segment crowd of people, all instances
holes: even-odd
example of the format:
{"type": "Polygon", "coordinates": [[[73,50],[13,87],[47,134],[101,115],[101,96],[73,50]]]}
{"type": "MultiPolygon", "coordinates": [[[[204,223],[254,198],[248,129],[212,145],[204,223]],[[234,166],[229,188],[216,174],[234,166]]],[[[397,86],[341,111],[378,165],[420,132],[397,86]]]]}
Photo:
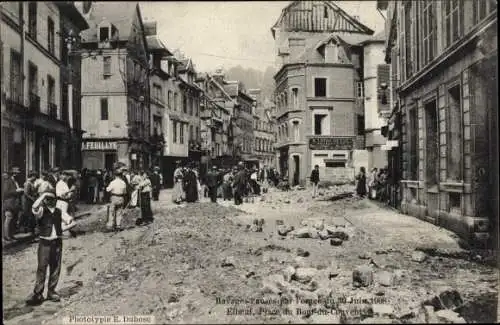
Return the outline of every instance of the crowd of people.
{"type": "Polygon", "coordinates": [[[172,197],[172,201],[177,204],[184,202],[191,203],[199,201],[203,197],[209,197],[212,202],[217,202],[217,198],[222,198],[225,200],[230,200],[234,199],[235,205],[243,204],[243,199],[253,195],[259,195],[263,192],[267,192],[268,186],[277,186],[279,179],[279,175],[275,169],[265,166],[262,168],[247,168],[242,161],[232,168],[219,168],[214,165],[205,175],[200,176],[199,169],[193,164],[182,164],[178,162],[174,174],[174,187],[172,197]]]}
{"type": "Polygon", "coordinates": [[[373,168],[370,174],[367,175],[365,167],[360,167],[360,171],[356,177],[356,192],[358,196],[363,197],[367,197],[372,200],[377,200],[384,203],[388,203],[390,198],[389,195],[390,190],[389,187],[390,185],[388,181],[389,177],[389,173],[387,168],[381,168],[380,170],[377,168],[373,168]]]}
{"type": "Polygon", "coordinates": [[[19,167],[13,167],[8,173],[3,173],[2,182],[2,236],[4,241],[9,242],[14,241],[14,233],[24,233],[36,238],[37,232],[37,221],[32,211],[33,204],[43,193],[54,192],[57,198],[56,203],[58,209],[73,216],[77,212],[79,203],[83,202],[89,204],[108,203],[112,214],[116,209],[116,198],[113,198],[111,183],[119,176],[126,179],[126,189],[124,195],[125,203],[124,207],[140,207],[143,217],[137,222],[150,221],[150,199],[158,200],[164,177],[159,173],[159,168],[155,167],[151,172],[143,171],[129,171],[121,165],[111,170],[89,170],[83,169],[81,173],[74,170],[62,170],[56,167],[40,173],[31,170],[24,176],[19,167]]]}

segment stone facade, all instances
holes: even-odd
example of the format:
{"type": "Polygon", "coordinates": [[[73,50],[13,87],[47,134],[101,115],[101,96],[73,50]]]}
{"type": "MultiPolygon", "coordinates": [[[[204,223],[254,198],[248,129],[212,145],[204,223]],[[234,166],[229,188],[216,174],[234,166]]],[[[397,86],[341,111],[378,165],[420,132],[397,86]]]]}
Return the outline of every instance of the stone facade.
{"type": "Polygon", "coordinates": [[[74,60],[69,61],[68,57],[66,33],[69,24],[76,34],[88,26],[73,4],[54,2],[2,2],[0,35],[1,53],[0,58],[2,69],[1,81],[2,121],[2,167],[4,171],[13,166],[20,167],[23,172],[31,170],[39,172],[54,166],[65,168],[79,168],[78,154],[75,154],[81,136],[79,120],[79,104],[69,105],[67,87],[69,82],[75,82],[71,96],[79,96],[79,69],[75,68],[70,76],[68,69],[69,65],[77,63],[78,53],[73,53],[74,60]]]}
{"type": "MultiPolygon", "coordinates": [[[[392,52],[392,46],[403,53],[397,63],[392,65],[396,69],[401,83],[398,89],[398,104],[401,115],[401,140],[403,176],[401,181],[402,197],[401,208],[404,212],[450,229],[471,242],[484,243],[496,229],[498,217],[498,175],[497,96],[492,95],[496,90],[497,75],[496,20],[496,2],[487,2],[486,11],[481,15],[477,9],[478,2],[459,3],[453,10],[466,12],[465,19],[460,22],[460,31],[454,39],[447,38],[447,7],[441,2],[432,2],[426,7],[397,2],[389,4],[389,22],[392,32],[389,36],[388,53],[392,52]],[[430,32],[434,39],[434,50],[426,53],[418,52],[423,46],[417,37],[419,17],[425,16],[421,10],[432,11],[435,26],[442,26],[430,32]],[[401,44],[412,45],[402,48],[401,44]]],[[[426,37],[424,29],[419,35],[426,37]]]]}

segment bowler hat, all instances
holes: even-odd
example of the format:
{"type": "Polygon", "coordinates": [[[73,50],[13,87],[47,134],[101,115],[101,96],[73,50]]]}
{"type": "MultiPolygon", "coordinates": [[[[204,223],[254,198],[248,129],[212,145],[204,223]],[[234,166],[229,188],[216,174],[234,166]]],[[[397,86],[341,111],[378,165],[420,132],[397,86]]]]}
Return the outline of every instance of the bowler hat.
{"type": "Polygon", "coordinates": [[[18,167],[12,167],[11,169],[11,173],[13,174],[17,174],[21,173],[20,168],[18,167]]]}
{"type": "Polygon", "coordinates": [[[60,172],[60,168],[59,167],[55,167],[51,169],[51,172],[54,173],[60,172]]]}

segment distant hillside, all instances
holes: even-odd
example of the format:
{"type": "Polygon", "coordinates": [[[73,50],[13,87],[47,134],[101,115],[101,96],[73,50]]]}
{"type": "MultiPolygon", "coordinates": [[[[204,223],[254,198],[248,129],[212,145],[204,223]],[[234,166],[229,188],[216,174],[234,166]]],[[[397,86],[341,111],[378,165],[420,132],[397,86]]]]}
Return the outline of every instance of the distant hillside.
{"type": "Polygon", "coordinates": [[[238,65],[229,69],[225,72],[225,76],[227,80],[236,80],[240,81],[244,84],[246,89],[258,88],[262,90],[263,98],[272,99],[274,90],[274,81],[273,77],[276,72],[274,68],[270,66],[266,68],[265,72],[250,68],[246,69],[238,65]]]}

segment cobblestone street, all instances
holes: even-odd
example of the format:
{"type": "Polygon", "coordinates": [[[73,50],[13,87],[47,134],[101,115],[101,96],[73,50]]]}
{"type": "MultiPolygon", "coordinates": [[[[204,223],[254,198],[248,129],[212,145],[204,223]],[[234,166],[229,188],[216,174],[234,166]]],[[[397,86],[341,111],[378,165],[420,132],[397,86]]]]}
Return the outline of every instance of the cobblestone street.
{"type": "Polygon", "coordinates": [[[332,194],[327,191],[320,198],[325,200],[312,200],[308,191],[273,192],[235,208],[233,202],[223,201],[218,205],[206,202],[177,206],[170,204],[170,191],[163,191],[159,202],[154,202],[155,222],[149,226],[135,228],[133,214],[127,216],[128,229],[118,234],[102,234],[104,212],[96,213],[80,221],[78,237],[65,239],[59,291],[64,298],[61,303],[46,302],[40,307],[24,307],[24,300],[32,290],[36,266],[36,245],[4,256],[4,316],[6,324],[59,324],[63,316],[88,315],[154,315],[156,323],[259,322],[372,322],[413,322],[432,321],[432,316],[442,322],[451,317],[445,313],[430,315],[417,307],[437,294],[457,290],[462,300],[456,311],[466,321],[494,321],[496,316],[497,275],[495,269],[459,248],[451,233],[419,220],[380,207],[369,201],[350,198],[332,202],[327,200],[332,194]],[[331,236],[341,228],[348,235],[339,246],[332,246],[331,238],[317,238],[325,231],[313,232],[314,227],[326,229],[331,236]],[[358,287],[353,284],[353,271],[362,265],[373,279],[358,287]],[[265,304],[261,301],[268,298],[290,299],[285,305],[265,304]],[[276,232],[284,226],[293,226],[295,230],[282,237],[276,232]],[[221,300],[230,298],[247,300],[235,306],[221,300]],[[240,315],[229,307],[251,310],[251,315],[240,315]],[[254,226],[254,219],[264,219],[262,231],[254,226]],[[306,223],[311,235],[303,236],[300,231],[306,223]],[[321,315],[320,310],[335,310],[327,315],[321,315]],[[319,311],[314,314],[304,314],[314,308],[319,311]],[[416,250],[420,251],[423,257],[417,258],[416,250]]]}

